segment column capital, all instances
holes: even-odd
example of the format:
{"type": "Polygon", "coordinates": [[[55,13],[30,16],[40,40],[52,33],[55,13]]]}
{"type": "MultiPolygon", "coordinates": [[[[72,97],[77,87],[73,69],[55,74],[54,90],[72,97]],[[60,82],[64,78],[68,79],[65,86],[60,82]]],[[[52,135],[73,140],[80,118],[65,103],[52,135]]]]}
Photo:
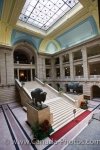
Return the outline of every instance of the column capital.
{"type": "Polygon", "coordinates": [[[82,53],[85,49],[86,51],[86,46],[82,46],[81,51],[82,53]]]}
{"type": "Polygon", "coordinates": [[[69,51],[68,54],[71,55],[72,54],[73,56],[73,52],[71,51],[69,51]]]}

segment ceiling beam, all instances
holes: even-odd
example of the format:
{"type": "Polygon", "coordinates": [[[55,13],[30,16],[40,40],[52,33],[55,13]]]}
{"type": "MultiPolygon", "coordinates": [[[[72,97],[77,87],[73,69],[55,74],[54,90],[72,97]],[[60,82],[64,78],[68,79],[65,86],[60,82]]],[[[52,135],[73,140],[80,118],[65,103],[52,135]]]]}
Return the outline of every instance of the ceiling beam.
{"type": "Polygon", "coordinates": [[[9,15],[10,13],[13,0],[4,0],[2,12],[1,19],[1,21],[7,23],[8,21],[9,15]]]}
{"type": "Polygon", "coordinates": [[[5,23],[7,23],[7,24],[12,26],[16,24],[17,21],[23,7],[25,2],[25,0],[4,0],[4,3],[2,12],[1,21],[5,23]]]}
{"type": "Polygon", "coordinates": [[[9,24],[14,25],[15,25],[18,20],[20,14],[24,5],[26,0],[16,0],[12,9],[9,15],[9,21],[8,19],[9,24]]]}

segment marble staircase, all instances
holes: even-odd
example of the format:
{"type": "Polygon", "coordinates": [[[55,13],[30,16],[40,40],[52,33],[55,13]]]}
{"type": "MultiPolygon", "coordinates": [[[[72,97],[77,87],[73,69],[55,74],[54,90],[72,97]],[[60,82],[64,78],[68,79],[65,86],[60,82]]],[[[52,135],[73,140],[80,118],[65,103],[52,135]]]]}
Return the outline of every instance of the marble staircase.
{"type": "Polygon", "coordinates": [[[50,99],[58,97],[58,94],[53,92],[51,91],[53,90],[51,90],[45,86],[44,86],[40,84],[36,81],[33,81],[29,82],[25,82],[25,83],[24,87],[30,92],[33,90],[37,88],[41,88],[43,91],[47,92],[46,101],[50,99]]]}
{"type": "Polygon", "coordinates": [[[49,101],[46,103],[46,105],[47,103],[50,108],[50,112],[53,113],[53,124],[54,132],[56,131],[65,125],[69,122],[74,119],[73,109],[76,109],[76,115],[75,115],[76,117],[80,115],[80,114],[84,112],[85,111],[79,108],[77,108],[66,100],[65,100],[61,97],[57,97],[59,98],[56,98],[49,102],[49,101]]]}
{"type": "Polygon", "coordinates": [[[48,89],[48,87],[41,84],[36,81],[31,81],[33,82],[26,82],[24,86],[24,88],[25,88],[30,92],[35,89],[38,88],[44,89],[42,90],[48,93],[47,94],[47,95],[45,103],[46,104],[50,107],[50,112],[53,113],[53,124],[52,124],[54,131],[55,132],[65,125],[69,122],[74,119],[73,109],[76,109],[76,115],[75,115],[76,117],[80,115],[80,114],[84,112],[85,111],[79,108],[76,108],[74,103],[70,102],[69,101],[67,98],[64,98],[57,93],[52,91],[52,89],[51,91],[49,87],[48,89]]]}

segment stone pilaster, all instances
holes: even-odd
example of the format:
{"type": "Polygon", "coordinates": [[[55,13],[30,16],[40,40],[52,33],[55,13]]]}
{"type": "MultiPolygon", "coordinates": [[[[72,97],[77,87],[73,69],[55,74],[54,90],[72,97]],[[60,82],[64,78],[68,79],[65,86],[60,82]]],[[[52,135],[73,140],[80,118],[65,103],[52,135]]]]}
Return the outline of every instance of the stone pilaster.
{"type": "Polygon", "coordinates": [[[17,69],[17,75],[19,81],[19,69],[17,69]]]}
{"type": "Polygon", "coordinates": [[[87,54],[86,47],[84,45],[81,50],[82,52],[83,66],[83,70],[84,78],[87,79],[88,79],[88,65],[87,54]]]}
{"type": "Polygon", "coordinates": [[[56,73],[55,68],[55,61],[53,57],[51,60],[51,76],[52,80],[56,78],[55,71],[56,73]]]}
{"type": "Polygon", "coordinates": [[[46,73],[45,68],[45,58],[42,56],[38,56],[37,63],[37,76],[40,80],[44,80],[46,77],[45,71],[46,73]]]}
{"type": "Polygon", "coordinates": [[[31,82],[33,80],[32,69],[30,69],[31,77],[31,82]]]}
{"type": "Polygon", "coordinates": [[[8,46],[4,46],[4,45],[0,47],[0,72],[1,84],[5,84],[3,85],[9,84],[13,84],[14,82],[14,69],[13,60],[13,56],[12,47],[8,46]]]}
{"type": "Polygon", "coordinates": [[[6,61],[5,60],[6,64],[6,68],[7,78],[7,84],[11,84],[14,83],[14,69],[13,56],[13,52],[8,52],[10,53],[6,53],[5,57],[6,61]]]}
{"type": "Polygon", "coordinates": [[[7,77],[6,70],[5,57],[5,53],[1,52],[0,53],[0,74],[1,78],[0,76],[1,80],[1,84],[7,84],[7,77]]]}
{"type": "Polygon", "coordinates": [[[63,62],[63,58],[61,54],[59,58],[60,62],[60,78],[63,79],[64,77],[64,73],[63,62]]]}
{"type": "Polygon", "coordinates": [[[73,58],[73,53],[71,52],[70,51],[69,56],[70,68],[70,77],[73,82],[74,79],[74,71],[73,58]]]}

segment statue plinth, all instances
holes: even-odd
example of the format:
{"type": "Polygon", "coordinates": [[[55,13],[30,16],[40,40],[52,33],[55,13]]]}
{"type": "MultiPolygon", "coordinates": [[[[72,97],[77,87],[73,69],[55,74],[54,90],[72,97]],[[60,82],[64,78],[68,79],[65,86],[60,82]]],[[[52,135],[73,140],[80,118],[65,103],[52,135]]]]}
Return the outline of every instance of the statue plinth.
{"type": "Polygon", "coordinates": [[[41,104],[43,105],[39,104],[35,105],[34,103],[29,104],[36,109],[39,110],[41,110],[48,107],[46,104],[41,104]]]}
{"type": "Polygon", "coordinates": [[[33,106],[29,104],[27,104],[27,120],[30,125],[33,126],[37,123],[40,124],[45,120],[47,120],[51,123],[49,124],[52,124],[52,114],[50,114],[50,108],[48,106],[42,109],[38,110],[33,106]]]}

